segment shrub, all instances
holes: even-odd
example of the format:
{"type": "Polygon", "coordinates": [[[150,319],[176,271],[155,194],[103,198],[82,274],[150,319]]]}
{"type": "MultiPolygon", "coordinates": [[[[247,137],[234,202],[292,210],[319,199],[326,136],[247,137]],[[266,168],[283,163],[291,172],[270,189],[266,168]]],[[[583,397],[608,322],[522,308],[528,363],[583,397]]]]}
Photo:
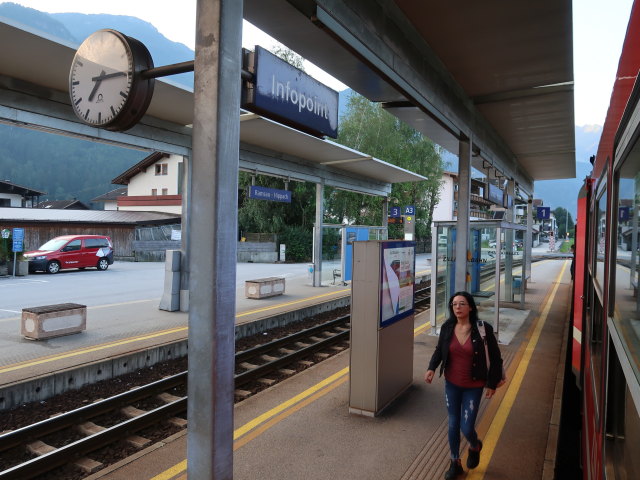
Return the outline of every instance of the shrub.
{"type": "Polygon", "coordinates": [[[292,226],[286,225],[278,235],[279,243],[286,245],[286,257],[287,261],[300,263],[305,262],[310,262],[312,258],[312,253],[313,235],[312,230],[299,226],[292,226]]]}

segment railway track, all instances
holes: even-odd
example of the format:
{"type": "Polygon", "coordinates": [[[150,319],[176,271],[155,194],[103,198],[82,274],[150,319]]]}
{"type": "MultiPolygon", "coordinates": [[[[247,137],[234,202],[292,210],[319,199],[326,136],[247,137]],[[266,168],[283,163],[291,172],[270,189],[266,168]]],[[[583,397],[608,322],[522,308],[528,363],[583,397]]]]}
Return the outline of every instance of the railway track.
{"type": "MultiPolygon", "coordinates": [[[[82,478],[161,439],[186,428],[187,396],[187,371],[175,375],[34,424],[0,435],[0,479],[61,478],[82,478]],[[162,432],[158,437],[157,429],[162,432]]],[[[347,315],[236,354],[235,399],[239,401],[341,351],[348,349],[349,319],[347,315]]]]}
{"type": "MultiPolygon", "coordinates": [[[[45,479],[82,478],[161,439],[187,428],[187,371],[157,381],[25,427],[0,435],[0,480],[39,478],[45,479]]],[[[348,348],[349,336],[349,314],[279,339],[238,352],[235,361],[235,402],[240,401],[320,361],[348,348]]],[[[415,308],[418,313],[427,309],[430,301],[429,281],[417,286],[415,293],[415,308]]],[[[492,275],[490,269],[482,274],[492,275]]]]}

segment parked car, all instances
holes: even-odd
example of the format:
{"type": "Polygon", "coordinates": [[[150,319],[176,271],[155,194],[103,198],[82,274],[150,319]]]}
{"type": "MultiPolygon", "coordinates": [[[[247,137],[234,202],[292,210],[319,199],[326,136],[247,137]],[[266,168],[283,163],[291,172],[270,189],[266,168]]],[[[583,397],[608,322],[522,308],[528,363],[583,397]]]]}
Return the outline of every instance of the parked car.
{"type": "Polygon", "coordinates": [[[106,270],[113,262],[113,245],[109,236],[95,235],[67,235],[51,239],[34,251],[25,252],[24,256],[29,262],[29,272],[43,271],[53,274],[58,273],[61,269],[95,267],[99,270],[106,270]]]}

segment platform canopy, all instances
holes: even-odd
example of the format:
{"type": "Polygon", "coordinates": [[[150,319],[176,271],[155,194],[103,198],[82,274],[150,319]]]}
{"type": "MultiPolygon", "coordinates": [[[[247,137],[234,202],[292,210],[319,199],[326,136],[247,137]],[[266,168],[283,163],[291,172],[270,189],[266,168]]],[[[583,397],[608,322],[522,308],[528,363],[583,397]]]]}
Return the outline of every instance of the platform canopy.
{"type": "Polygon", "coordinates": [[[441,1],[379,0],[368,2],[351,2],[346,0],[244,0],[244,16],[249,21],[372,101],[382,102],[394,114],[451,152],[457,154],[459,138],[472,138],[475,168],[491,165],[526,188],[532,189],[532,180],[571,178],[575,177],[575,163],[572,26],[572,2],[568,0],[541,0],[534,2],[506,2],[498,0],[445,2],[441,1]]]}
{"type": "MultiPolygon", "coordinates": [[[[68,80],[70,66],[77,47],[7,19],[0,19],[0,40],[0,44],[12,46],[0,50],[0,121],[85,137],[91,139],[172,153],[187,154],[190,147],[190,126],[193,121],[193,92],[183,87],[157,79],[152,101],[142,123],[124,134],[91,128],[78,122],[68,104],[68,80]],[[12,107],[4,110],[1,105],[12,107]]],[[[373,195],[388,196],[393,183],[422,181],[425,177],[333,142],[317,138],[254,114],[245,112],[240,115],[241,127],[240,167],[247,171],[318,183],[322,181],[329,186],[373,195]]]]}

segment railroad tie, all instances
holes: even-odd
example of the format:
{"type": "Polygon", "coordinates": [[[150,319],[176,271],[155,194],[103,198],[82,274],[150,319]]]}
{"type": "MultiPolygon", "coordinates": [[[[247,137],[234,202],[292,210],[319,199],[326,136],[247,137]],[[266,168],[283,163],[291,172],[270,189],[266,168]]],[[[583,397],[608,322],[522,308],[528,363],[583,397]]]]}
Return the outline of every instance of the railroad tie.
{"type": "Polygon", "coordinates": [[[56,450],[56,448],[45,443],[39,440],[35,441],[26,445],[28,452],[33,454],[37,456],[41,456],[49,453],[56,450]]]}
{"type": "Polygon", "coordinates": [[[74,461],[73,464],[79,468],[86,473],[91,474],[96,472],[103,467],[103,463],[97,461],[87,457],[83,457],[74,461]]]}
{"type": "Polygon", "coordinates": [[[76,426],[76,430],[77,430],[81,433],[86,436],[90,436],[100,432],[107,429],[105,427],[99,426],[91,422],[86,422],[76,426]]]}

